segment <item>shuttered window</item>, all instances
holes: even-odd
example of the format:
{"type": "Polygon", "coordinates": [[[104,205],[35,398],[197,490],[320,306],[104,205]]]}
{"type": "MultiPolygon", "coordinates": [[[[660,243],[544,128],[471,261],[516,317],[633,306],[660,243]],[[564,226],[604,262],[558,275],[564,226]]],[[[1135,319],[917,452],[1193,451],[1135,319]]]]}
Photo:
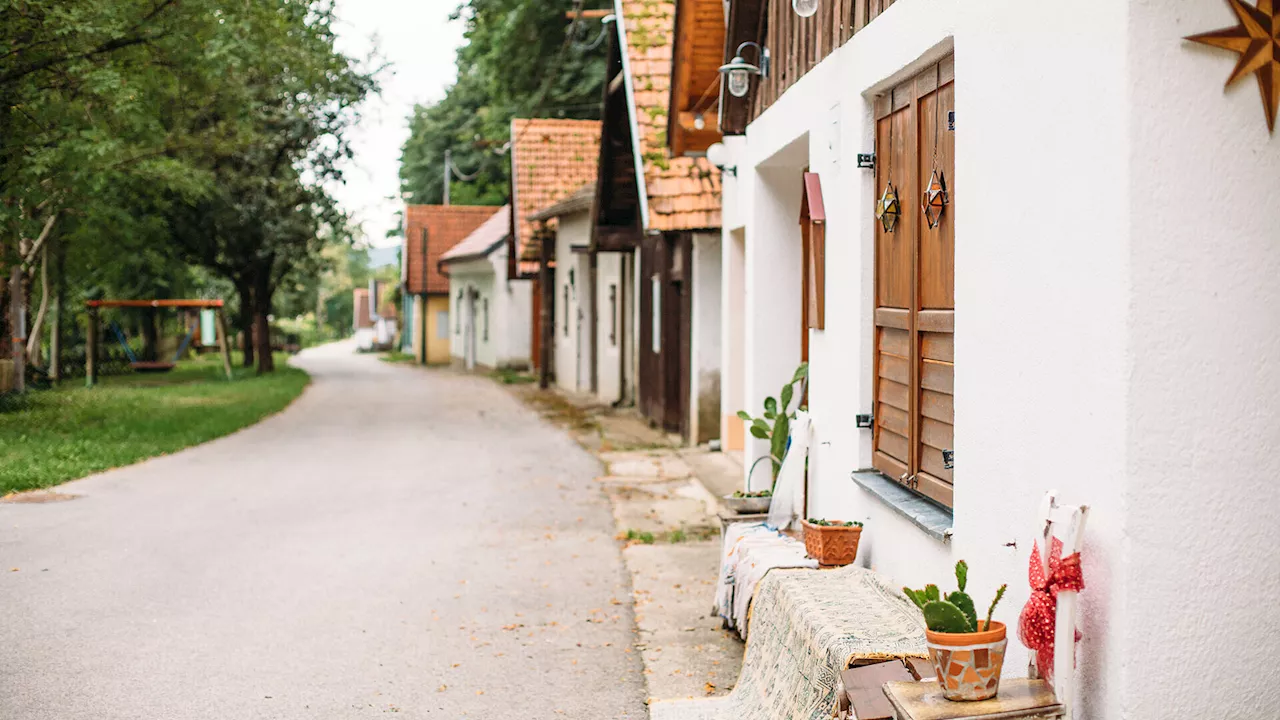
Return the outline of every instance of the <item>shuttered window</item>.
{"type": "Polygon", "coordinates": [[[876,222],[875,326],[874,377],[875,392],[874,466],[890,477],[949,508],[953,502],[954,473],[944,458],[953,449],[954,313],[954,222],[955,215],[954,134],[949,125],[954,104],[954,63],[950,57],[876,99],[876,199],[890,180],[897,187],[902,214],[894,232],[888,233],[876,222]],[[922,196],[934,169],[944,173],[950,201],[937,228],[929,229],[922,207],[922,196]]]}

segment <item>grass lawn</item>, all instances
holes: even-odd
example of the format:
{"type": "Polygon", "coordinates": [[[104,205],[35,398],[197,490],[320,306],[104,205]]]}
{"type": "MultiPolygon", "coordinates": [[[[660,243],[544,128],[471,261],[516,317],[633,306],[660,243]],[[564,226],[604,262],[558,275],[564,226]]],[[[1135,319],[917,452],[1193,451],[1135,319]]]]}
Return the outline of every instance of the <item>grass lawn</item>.
{"type": "Polygon", "coordinates": [[[259,378],[249,369],[235,368],[235,381],[226,381],[219,356],[212,354],[179,364],[172,372],[161,374],[134,374],[101,378],[98,386],[88,390],[77,380],[55,390],[30,392],[26,397],[0,406],[0,494],[47,487],[214,439],[254,423],[284,408],[300,394],[310,380],[305,372],[285,365],[286,356],[278,355],[276,372],[259,378]]]}

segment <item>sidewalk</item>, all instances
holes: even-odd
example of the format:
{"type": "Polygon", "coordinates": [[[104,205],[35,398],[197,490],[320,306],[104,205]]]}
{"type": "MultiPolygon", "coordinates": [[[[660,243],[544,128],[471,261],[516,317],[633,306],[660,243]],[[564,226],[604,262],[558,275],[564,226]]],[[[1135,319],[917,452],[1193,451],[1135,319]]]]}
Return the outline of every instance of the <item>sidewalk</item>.
{"type": "Polygon", "coordinates": [[[539,390],[532,386],[512,386],[514,393],[548,419],[562,427],[604,463],[606,474],[597,479],[612,504],[619,540],[627,543],[623,556],[631,576],[638,635],[636,646],[642,656],[648,695],[651,700],[727,695],[739,675],[744,646],[734,633],[722,629],[721,620],[711,614],[720,553],[717,498],[740,487],[742,468],[732,456],[699,448],[679,448],[678,440],[650,427],[634,410],[603,407],[586,398],[539,390]]]}

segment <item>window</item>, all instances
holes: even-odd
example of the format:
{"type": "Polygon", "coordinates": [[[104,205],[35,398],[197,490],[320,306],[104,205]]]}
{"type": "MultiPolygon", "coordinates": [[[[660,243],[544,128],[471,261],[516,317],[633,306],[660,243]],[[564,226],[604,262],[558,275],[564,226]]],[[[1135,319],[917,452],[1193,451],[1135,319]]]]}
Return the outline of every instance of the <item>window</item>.
{"type": "Polygon", "coordinates": [[[876,469],[921,494],[948,507],[953,505],[954,480],[950,460],[953,443],[954,317],[954,135],[947,120],[954,105],[954,63],[950,57],[876,99],[876,199],[891,180],[897,188],[902,213],[894,233],[885,233],[879,222],[875,223],[875,312],[873,465],[876,469]],[[929,229],[921,207],[921,196],[934,168],[945,175],[951,199],[937,228],[929,229]]]}
{"type": "Polygon", "coordinates": [[[610,331],[609,338],[611,346],[617,347],[617,284],[610,284],[609,289],[610,317],[610,331]]]}
{"type": "Polygon", "coordinates": [[[652,297],[652,319],[651,348],[652,352],[656,354],[661,352],[661,303],[662,289],[660,275],[655,273],[652,277],[651,281],[652,297]]]}
{"type": "Polygon", "coordinates": [[[482,337],[483,341],[488,342],[489,338],[489,314],[488,299],[484,298],[482,301],[483,325],[483,330],[482,337]]]}

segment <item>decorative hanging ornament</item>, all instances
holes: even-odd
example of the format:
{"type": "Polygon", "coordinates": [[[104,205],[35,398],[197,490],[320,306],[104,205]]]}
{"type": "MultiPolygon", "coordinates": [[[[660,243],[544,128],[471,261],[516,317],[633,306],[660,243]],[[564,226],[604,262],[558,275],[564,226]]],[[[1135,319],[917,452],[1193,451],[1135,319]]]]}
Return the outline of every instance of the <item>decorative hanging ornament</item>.
{"type": "Polygon", "coordinates": [[[1225,85],[1229,86],[1251,73],[1256,75],[1268,128],[1273,133],[1277,114],[1280,110],[1280,6],[1271,0],[1257,0],[1256,8],[1240,0],[1226,0],[1239,21],[1237,26],[1185,37],[1185,40],[1220,48],[1239,54],[1240,58],[1225,85]]]}
{"type": "Polygon", "coordinates": [[[886,184],[885,189],[877,205],[876,214],[882,225],[884,232],[891,233],[895,231],[897,223],[901,215],[901,209],[898,194],[891,181],[886,184]]]}
{"type": "MultiPolygon", "coordinates": [[[[1074,655],[1074,645],[1067,649],[1055,649],[1055,637],[1057,598],[1059,591],[1079,592],[1085,587],[1080,554],[1076,553],[1062,558],[1063,544],[1059,539],[1053,538],[1049,550],[1049,571],[1046,575],[1038,541],[1034,546],[1029,563],[1029,578],[1031,594],[1020,615],[1018,628],[1020,641],[1029,649],[1036,653],[1036,666],[1042,676],[1052,682],[1055,650],[1064,650],[1074,655]]],[[[1073,640],[1078,643],[1082,636],[1077,629],[1073,640]]]]}
{"type": "Polygon", "coordinates": [[[944,211],[949,202],[945,179],[945,173],[941,173],[935,169],[932,174],[928,185],[922,196],[922,206],[929,228],[936,229],[940,223],[944,211]]]}

